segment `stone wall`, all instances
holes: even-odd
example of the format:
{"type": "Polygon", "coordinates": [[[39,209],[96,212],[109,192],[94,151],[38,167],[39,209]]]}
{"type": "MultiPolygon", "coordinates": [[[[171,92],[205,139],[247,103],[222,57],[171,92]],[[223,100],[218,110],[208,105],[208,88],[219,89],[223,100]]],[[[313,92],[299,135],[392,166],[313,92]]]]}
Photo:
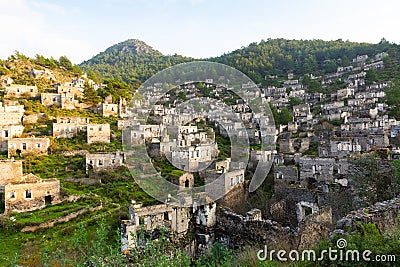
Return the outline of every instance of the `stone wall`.
{"type": "Polygon", "coordinates": [[[215,229],[215,236],[218,241],[226,244],[232,248],[242,248],[246,245],[262,245],[260,246],[268,245],[272,247],[281,247],[286,246],[286,248],[297,248],[298,237],[296,233],[292,231],[287,227],[283,227],[275,221],[267,220],[253,220],[224,209],[220,209],[217,214],[217,223],[215,229]]]}
{"type": "Polygon", "coordinates": [[[83,98],[83,92],[84,92],[83,88],[69,86],[65,86],[59,85],[58,84],[57,89],[58,94],[64,94],[62,93],[72,94],[77,97],[82,98],[83,98]]]}
{"type": "Polygon", "coordinates": [[[400,224],[399,215],[400,217],[400,198],[395,198],[390,200],[379,202],[371,206],[354,211],[351,212],[347,215],[341,219],[336,222],[336,229],[331,233],[343,233],[357,231],[359,227],[359,223],[365,224],[368,223],[374,223],[381,232],[399,226],[400,224]]]}
{"type": "Polygon", "coordinates": [[[219,203],[223,204],[225,206],[234,210],[236,210],[238,206],[239,207],[245,203],[249,193],[248,188],[248,184],[244,183],[240,183],[231,188],[226,194],[220,201],[219,203]]]}
{"type": "Polygon", "coordinates": [[[299,222],[299,217],[296,211],[298,208],[298,204],[302,202],[305,203],[315,204],[319,207],[327,204],[326,200],[321,196],[320,198],[320,193],[307,190],[308,189],[294,188],[287,188],[276,192],[271,200],[270,212],[273,219],[286,226],[297,227],[299,222]]]}
{"type": "Polygon", "coordinates": [[[22,123],[22,119],[24,114],[23,110],[22,112],[9,112],[1,111],[1,108],[0,111],[0,125],[19,125],[22,123]]]}
{"type": "Polygon", "coordinates": [[[0,162],[0,186],[3,186],[9,183],[14,182],[20,182],[22,179],[22,175],[23,171],[22,166],[22,161],[7,160],[3,160],[1,161],[0,162]]]}
{"type": "Polygon", "coordinates": [[[330,232],[333,227],[332,218],[332,209],[329,207],[322,209],[315,213],[307,216],[304,221],[300,225],[300,234],[299,249],[308,249],[316,245],[320,240],[324,238],[328,238],[330,232]]]}

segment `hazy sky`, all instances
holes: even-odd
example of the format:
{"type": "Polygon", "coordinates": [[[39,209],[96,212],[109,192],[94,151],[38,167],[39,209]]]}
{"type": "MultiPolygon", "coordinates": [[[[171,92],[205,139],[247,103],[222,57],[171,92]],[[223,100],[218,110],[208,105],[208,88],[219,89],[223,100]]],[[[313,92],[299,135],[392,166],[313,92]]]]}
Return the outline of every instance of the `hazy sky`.
{"type": "Polygon", "coordinates": [[[400,1],[394,0],[301,0],[246,0],[124,0],[0,0],[0,35],[0,58],[6,58],[16,50],[28,55],[42,54],[48,57],[66,55],[75,63],[88,59],[112,45],[130,38],[140,39],[165,54],[178,54],[200,58],[220,55],[255,42],[270,38],[313,39],[335,40],[340,38],[344,40],[378,43],[383,36],[390,42],[400,43],[399,27],[400,23],[400,1]]]}

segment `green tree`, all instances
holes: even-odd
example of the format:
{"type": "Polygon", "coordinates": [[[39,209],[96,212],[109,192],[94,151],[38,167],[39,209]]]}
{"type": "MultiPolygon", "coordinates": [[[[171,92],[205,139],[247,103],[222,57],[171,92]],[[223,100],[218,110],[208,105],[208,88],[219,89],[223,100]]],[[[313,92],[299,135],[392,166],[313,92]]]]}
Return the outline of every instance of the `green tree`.
{"type": "Polygon", "coordinates": [[[103,82],[107,85],[105,86],[107,87],[98,89],[98,94],[103,98],[108,97],[106,96],[111,95],[113,99],[113,102],[116,103],[119,99],[120,95],[128,100],[132,98],[133,88],[126,83],[120,80],[109,78],[111,79],[107,79],[103,82]]]}
{"type": "Polygon", "coordinates": [[[84,103],[93,104],[97,104],[101,102],[101,97],[100,97],[95,89],[91,87],[87,84],[85,84],[83,97],[83,101],[84,103]]]}
{"type": "Polygon", "coordinates": [[[290,112],[287,108],[282,108],[279,114],[278,115],[279,120],[280,124],[285,125],[292,121],[293,118],[291,113],[290,112]]]}
{"type": "Polygon", "coordinates": [[[398,120],[400,120],[400,85],[398,81],[394,81],[390,87],[386,89],[386,96],[385,100],[389,107],[388,110],[389,116],[393,117],[398,120]]]}
{"type": "Polygon", "coordinates": [[[71,61],[65,56],[61,56],[59,59],[59,64],[62,68],[63,67],[68,70],[72,70],[73,69],[73,65],[71,61]]]}
{"type": "Polygon", "coordinates": [[[308,91],[312,94],[317,93],[315,92],[321,93],[323,92],[322,87],[322,85],[316,80],[310,80],[308,87],[308,91]]]}
{"type": "Polygon", "coordinates": [[[304,104],[304,101],[296,97],[289,97],[289,107],[292,108],[297,105],[304,104]]]}
{"type": "Polygon", "coordinates": [[[399,186],[396,182],[396,177],[395,170],[392,165],[388,162],[375,157],[375,155],[367,154],[362,156],[358,159],[354,159],[350,161],[349,172],[349,178],[352,183],[354,183],[355,193],[358,200],[356,204],[360,206],[367,206],[379,201],[387,200],[395,196],[399,191],[399,186]]]}
{"type": "Polygon", "coordinates": [[[371,69],[370,69],[366,71],[365,82],[366,85],[369,86],[375,82],[379,81],[378,80],[378,75],[376,71],[377,70],[371,69]]]}

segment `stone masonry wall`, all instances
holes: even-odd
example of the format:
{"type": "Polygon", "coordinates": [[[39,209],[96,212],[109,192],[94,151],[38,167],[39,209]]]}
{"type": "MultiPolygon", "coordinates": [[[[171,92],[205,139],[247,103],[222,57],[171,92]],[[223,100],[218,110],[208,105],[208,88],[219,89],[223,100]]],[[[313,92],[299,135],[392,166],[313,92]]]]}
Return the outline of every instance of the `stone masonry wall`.
{"type": "Polygon", "coordinates": [[[398,226],[400,225],[400,219],[399,221],[400,211],[400,198],[395,198],[390,200],[379,202],[371,206],[353,211],[341,219],[336,222],[336,229],[331,233],[343,233],[357,231],[359,226],[357,225],[360,223],[364,224],[369,223],[374,223],[381,232],[398,226]]]}

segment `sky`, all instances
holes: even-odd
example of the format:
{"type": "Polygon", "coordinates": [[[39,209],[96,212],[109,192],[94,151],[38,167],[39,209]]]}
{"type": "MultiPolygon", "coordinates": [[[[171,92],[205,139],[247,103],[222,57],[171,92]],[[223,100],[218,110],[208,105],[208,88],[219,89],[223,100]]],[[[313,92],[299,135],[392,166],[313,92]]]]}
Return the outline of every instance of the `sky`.
{"type": "Polygon", "coordinates": [[[203,58],[221,55],[255,42],[271,38],[341,40],[376,43],[383,39],[400,44],[400,35],[397,30],[400,25],[400,1],[394,0],[261,0],[106,0],[0,0],[0,58],[5,59],[16,51],[32,57],[37,54],[57,58],[65,54],[75,65],[89,59],[110,46],[128,39],[140,39],[164,54],[177,54],[199,58],[203,58]]]}

